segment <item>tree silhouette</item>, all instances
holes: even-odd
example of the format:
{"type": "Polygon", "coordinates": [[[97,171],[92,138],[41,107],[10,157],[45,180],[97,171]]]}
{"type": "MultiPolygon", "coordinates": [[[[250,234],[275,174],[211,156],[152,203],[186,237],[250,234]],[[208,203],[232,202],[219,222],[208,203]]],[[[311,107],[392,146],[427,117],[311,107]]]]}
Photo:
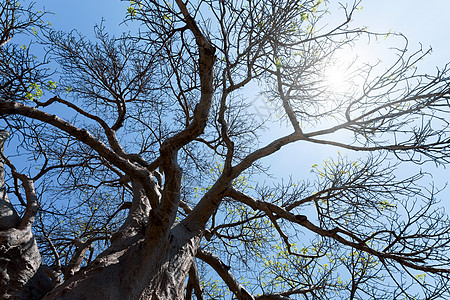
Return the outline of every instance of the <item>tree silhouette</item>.
{"type": "Polygon", "coordinates": [[[385,35],[349,26],[359,3],[341,7],[344,18],[339,25],[327,24],[328,4],[318,0],[250,1],[130,1],[125,21],[140,30],[117,37],[109,35],[103,26],[96,27],[93,42],[76,31],[69,33],[55,31],[44,21],[45,14],[8,0],[0,6],[0,87],[1,142],[7,144],[0,168],[0,261],[2,298],[22,299],[192,299],[193,295],[198,299],[387,299],[448,298],[449,259],[448,250],[450,221],[437,204],[436,189],[423,185],[428,179],[424,172],[397,179],[394,171],[408,162],[446,164],[449,159],[449,80],[447,67],[434,74],[420,74],[415,66],[428,52],[409,53],[406,48],[396,50],[397,58],[387,69],[368,64],[352,71],[353,83],[343,91],[327,81],[327,72],[336,60],[336,53],[363,37],[376,38],[385,35]],[[304,170],[305,177],[270,183],[263,179],[270,170],[262,160],[292,143],[300,160],[304,148],[313,143],[364,153],[355,160],[342,154],[304,170]],[[273,115],[270,120],[254,113],[257,95],[269,102],[273,115]],[[277,123],[290,132],[266,142],[258,142],[277,123]],[[15,35],[26,34],[37,43],[31,47],[14,44],[15,35]],[[45,49],[44,59],[35,58],[31,49],[45,49]]]}

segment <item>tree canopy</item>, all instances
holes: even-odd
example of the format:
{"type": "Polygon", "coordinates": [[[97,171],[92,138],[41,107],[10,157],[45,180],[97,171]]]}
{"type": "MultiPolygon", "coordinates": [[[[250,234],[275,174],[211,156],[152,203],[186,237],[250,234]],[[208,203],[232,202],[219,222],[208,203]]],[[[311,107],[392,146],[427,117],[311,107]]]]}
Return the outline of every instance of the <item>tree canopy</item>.
{"type": "Polygon", "coordinates": [[[93,39],[75,31],[62,33],[47,23],[48,13],[18,1],[6,0],[0,4],[0,145],[6,144],[0,167],[0,297],[7,299],[188,299],[447,299],[450,295],[448,285],[450,270],[450,221],[439,203],[439,189],[430,184],[432,177],[422,171],[402,177],[395,171],[408,165],[430,162],[446,166],[450,160],[449,112],[450,82],[447,64],[432,74],[422,74],[417,66],[430,51],[409,52],[406,38],[400,34],[371,32],[365,27],[354,27],[351,22],[361,3],[342,4],[337,11],[332,4],[322,0],[185,0],[153,0],[129,1],[123,20],[132,30],[123,34],[109,33],[103,24],[96,26],[93,39]],[[379,39],[388,35],[403,42],[405,47],[392,49],[395,58],[391,64],[349,64],[344,71],[346,83],[330,84],[330,68],[339,64],[339,52],[353,46],[359,39],[379,39]],[[289,159],[303,160],[306,147],[333,147],[341,152],[311,167],[281,179],[271,175],[270,157],[290,145],[297,152],[289,159]],[[256,97],[271,107],[270,116],[255,114],[256,97]]]}

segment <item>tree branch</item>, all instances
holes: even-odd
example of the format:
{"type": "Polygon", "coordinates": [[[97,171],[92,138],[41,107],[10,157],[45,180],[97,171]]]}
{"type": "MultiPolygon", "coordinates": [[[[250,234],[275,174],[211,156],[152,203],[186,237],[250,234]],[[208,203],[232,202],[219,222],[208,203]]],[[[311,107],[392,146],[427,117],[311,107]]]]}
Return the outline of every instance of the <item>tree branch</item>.
{"type": "Polygon", "coordinates": [[[254,296],[249,293],[236,279],[229,270],[231,268],[225,265],[216,255],[209,251],[198,248],[196,257],[200,259],[212,267],[222,279],[226,283],[230,290],[239,300],[255,300],[254,296]]]}
{"type": "Polygon", "coordinates": [[[331,238],[346,246],[363,251],[376,257],[381,261],[388,259],[394,260],[401,265],[417,270],[433,273],[450,273],[450,269],[424,265],[426,258],[422,258],[414,256],[408,256],[407,253],[392,253],[379,251],[370,247],[360,238],[353,233],[337,227],[333,229],[329,230],[318,227],[309,221],[305,215],[295,215],[274,204],[267,202],[257,200],[235,189],[230,188],[227,194],[229,196],[236,200],[249,206],[255,210],[261,210],[267,213],[273,212],[279,217],[300,225],[321,236],[331,238]],[[351,238],[351,240],[344,238],[339,234],[342,234],[351,238]]]}

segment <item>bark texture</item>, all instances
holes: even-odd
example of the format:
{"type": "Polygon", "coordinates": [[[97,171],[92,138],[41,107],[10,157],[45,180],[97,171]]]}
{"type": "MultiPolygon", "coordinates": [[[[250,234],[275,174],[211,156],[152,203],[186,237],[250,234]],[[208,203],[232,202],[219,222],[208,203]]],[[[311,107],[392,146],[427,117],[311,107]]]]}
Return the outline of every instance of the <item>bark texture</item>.
{"type": "MultiPolygon", "coordinates": [[[[20,223],[21,219],[9,201],[4,180],[4,161],[0,156],[0,299],[41,299],[43,295],[53,288],[51,281],[45,274],[41,267],[41,257],[35,240],[31,231],[31,226],[20,227],[20,223]]],[[[0,152],[3,153],[3,146],[5,141],[9,135],[4,131],[0,131],[0,152]]]]}
{"type": "MultiPolygon", "coordinates": [[[[19,223],[20,219],[17,213],[10,202],[7,194],[4,179],[4,163],[2,157],[0,157],[0,230],[4,230],[15,227],[19,223]]],[[[0,131],[0,152],[3,153],[4,144],[9,135],[9,133],[5,131],[0,131]]]]}
{"type": "MultiPolygon", "coordinates": [[[[155,239],[144,240],[145,231],[139,233],[134,236],[120,242],[120,246],[114,245],[100,255],[89,268],[81,270],[62,285],[58,287],[44,297],[45,300],[56,299],[91,299],[95,298],[112,299],[184,299],[183,293],[185,281],[197,249],[200,238],[199,232],[195,233],[187,231],[184,226],[177,224],[168,234],[164,234],[155,239]]],[[[155,226],[153,221],[149,226],[155,226]]]]}

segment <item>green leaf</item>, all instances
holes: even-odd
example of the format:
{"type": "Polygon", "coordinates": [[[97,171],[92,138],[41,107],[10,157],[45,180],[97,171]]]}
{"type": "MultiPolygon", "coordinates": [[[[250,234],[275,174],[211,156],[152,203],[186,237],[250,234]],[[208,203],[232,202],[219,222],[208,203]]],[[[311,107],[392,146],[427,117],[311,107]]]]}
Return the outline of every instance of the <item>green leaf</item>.
{"type": "Polygon", "coordinates": [[[47,83],[47,87],[49,91],[55,90],[57,87],[56,83],[57,85],[57,83],[58,82],[54,81],[49,80],[47,83]]]}
{"type": "Polygon", "coordinates": [[[278,68],[278,70],[282,68],[281,60],[278,58],[277,57],[275,63],[277,70],[278,68]]]}
{"type": "Polygon", "coordinates": [[[137,12],[136,8],[132,7],[133,6],[128,6],[127,8],[127,12],[131,17],[135,17],[137,13],[137,12]]]}

